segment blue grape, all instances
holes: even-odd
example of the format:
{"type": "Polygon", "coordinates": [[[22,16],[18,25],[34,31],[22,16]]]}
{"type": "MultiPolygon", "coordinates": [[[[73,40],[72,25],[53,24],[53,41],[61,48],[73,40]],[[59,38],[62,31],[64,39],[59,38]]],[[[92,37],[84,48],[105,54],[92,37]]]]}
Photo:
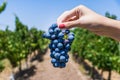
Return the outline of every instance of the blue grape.
{"type": "Polygon", "coordinates": [[[54,41],[53,39],[53,44],[57,44],[58,42],[58,40],[56,38],[54,41]]]}
{"type": "Polygon", "coordinates": [[[57,34],[61,31],[59,28],[55,28],[54,32],[57,34]]]}
{"type": "Polygon", "coordinates": [[[68,36],[68,40],[72,42],[74,40],[74,36],[73,35],[69,35],[71,36],[68,36]]]}
{"type": "Polygon", "coordinates": [[[55,44],[52,44],[52,48],[55,49],[56,48],[55,44]]]}
{"type": "Polygon", "coordinates": [[[62,43],[58,43],[57,46],[60,50],[61,49],[63,48],[63,44],[62,43]]]}
{"type": "Polygon", "coordinates": [[[63,49],[60,53],[61,55],[65,55],[66,53],[63,49]]]}
{"type": "Polygon", "coordinates": [[[53,29],[49,29],[49,34],[53,34],[54,32],[54,30],[53,29]]]}
{"type": "Polygon", "coordinates": [[[58,39],[59,44],[60,43],[63,43],[64,41],[64,39],[58,39]]]}
{"type": "Polygon", "coordinates": [[[60,51],[59,48],[55,48],[55,52],[59,52],[60,51]]]}
{"type": "Polygon", "coordinates": [[[58,38],[63,38],[64,36],[64,35],[61,31],[58,35],[58,38]]]}
{"type": "Polygon", "coordinates": [[[65,62],[66,61],[66,57],[64,56],[60,56],[60,62],[65,62]]]}
{"type": "Polygon", "coordinates": [[[58,61],[54,58],[52,58],[51,63],[56,63],[58,61]]]}
{"type": "Polygon", "coordinates": [[[64,45],[69,44],[71,42],[68,40],[64,40],[64,45]]]}
{"type": "Polygon", "coordinates": [[[66,62],[67,64],[68,60],[67,58],[65,62],[66,62]]]}
{"type": "Polygon", "coordinates": [[[69,30],[65,30],[65,33],[68,34],[71,32],[69,30]]]}
{"type": "Polygon", "coordinates": [[[74,34],[75,33],[71,32],[67,35],[73,35],[74,37],[74,34]]]}
{"type": "Polygon", "coordinates": [[[45,38],[50,39],[50,34],[48,33],[44,33],[42,36],[45,38]]]}
{"type": "Polygon", "coordinates": [[[55,53],[55,56],[54,54],[55,59],[59,59],[60,57],[60,53],[55,53]]]}
{"type": "Polygon", "coordinates": [[[69,55],[67,54],[65,55],[66,59],[69,59],[69,55]]]}
{"type": "Polygon", "coordinates": [[[54,58],[55,52],[56,51],[52,51],[50,55],[51,58],[54,58]]]}
{"type": "Polygon", "coordinates": [[[65,34],[65,30],[62,30],[62,33],[65,34]]]}
{"type": "Polygon", "coordinates": [[[56,23],[51,25],[50,29],[53,29],[57,28],[57,24],[56,23]]]}
{"type": "Polygon", "coordinates": [[[60,63],[58,62],[54,63],[53,64],[54,67],[59,67],[60,65],[60,63]]]}
{"type": "Polygon", "coordinates": [[[66,67],[66,64],[62,62],[61,64],[60,62],[60,68],[62,68],[66,67]]]}
{"type": "Polygon", "coordinates": [[[71,49],[71,45],[74,39],[74,33],[69,31],[70,30],[63,30],[59,29],[57,24],[52,24],[49,29],[48,32],[49,33],[45,33],[42,35],[44,39],[45,38],[52,40],[51,41],[50,45],[49,43],[50,52],[51,52],[50,56],[52,59],[51,58],[51,63],[52,63],[54,67],[58,68],[62,68],[66,67],[66,63],[67,63],[69,59],[69,55],[67,54],[70,50],[71,49]],[[64,36],[65,34],[65,38],[64,36]],[[65,39],[66,38],[68,39],[65,39]]]}
{"type": "Polygon", "coordinates": [[[52,44],[49,44],[49,48],[52,49],[52,44]]]}
{"type": "Polygon", "coordinates": [[[55,39],[56,37],[56,35],[54,33],[52,36],[51,34],[51,39],[55,39]]]}
{"type": "Polygon", "coordinates": [[[65,48],[68,50],[70,49],[70,44],[66,44],[65,48]]]}
{"type": "Polygon", "coordinates": [[[67,49],[65,49],[65,52],[68,53],[70,51],[67,49]]]}

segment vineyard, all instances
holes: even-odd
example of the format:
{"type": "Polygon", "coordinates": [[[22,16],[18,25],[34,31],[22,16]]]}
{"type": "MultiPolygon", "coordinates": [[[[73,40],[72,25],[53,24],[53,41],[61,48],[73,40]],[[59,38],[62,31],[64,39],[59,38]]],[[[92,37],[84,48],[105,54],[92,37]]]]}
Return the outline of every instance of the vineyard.
{"type": "MultiPolygon", "coordinates": [[[[9,27],[7,26],[5,31],[1,30],[0,31],[0,70],[1,72],[4,68],[4,63],[2,63],[3,58],[4,59],[8,59],[10,62],[13,68],[17,66],[19,66],[19,70],[21,71],[21,61],[24,59],[26,62],[27,64],[28,55],[31,55],[31,53],[37,50],[37,52],[38,50],[40,54],[45,52],[46,47],[47,49],[48,40],[42,38],[42,34],[45,32],[41,30],[38,30],[35,28],[34,27],[30,29],[28,29],[28,26],[23,24],[15,14],[15,25],[16,27],[14,31],[12,31],[8,29],[9,27]]],[[[1,5],[0,10],[0,14],[3,10],[4,11],[5,8],[7,3],[5,2],[1,5]]]]}
{"type": "MultiPolygon", "coordinates": [[[[30,28],[26,25],[22,23],[17,15],[13,15],[15,16],[15,30],[9,30],[9,25],[8,27],[7,25],[5,30],[0,30],[0,73],[3,72],[6,67],[5,68],[4,61],[5,59],[9,60],[9,61],[12,66],[12,72],[14,75],[14,70],[16,67],[20,70],[18,71],[21,72],[23,71],[22,64],[23,66],[23,60],[26,65],[28,69],[30,65],[27,63],[32,63],[32,61],[31,62],[28,60],[33,60],[36,56],[36,55],[40,55],[42,57],[37,57],[39,58],[44,57],[41,55],[45,55],[46,51],[47,49],[48,51],[48,43],[49,45],[50,41],[42,37],[44,36],[42,35],[46,32],[42,30],[38,30],[37,28],[33,27],[29,29],[30,28]],[[37,50],[37,54],[35,53],[37,50]]],[[[91,63],[92,68],[89,71],[89,75],[91,78],[91,79],[95,80],[96,76],[93,76],[97,73],[94,73],[94,69],[101,70],[101,77],[105,71],[109,72],[107,80],[111,80],[112,71],[114,71],[119,74],[120,74],[120,43],[110,38],[103,36],[98,36],[93,33],[88,31],[89,30],[79,28],[75,28],[70,31],[73,32],[75,36],[74,40],[71,46],[70,54],[73,58],[74,61],[77,61],[77,64],[81,65],[82,64],[87,60],[90,64],[91,63]]],[[[5,14],[3,13],[7,6],[7,2],[3,2],[1,6],[0,4],[0,14],[5,14]]],[[[117,16],[113,15],[112,15],[107,12],[105,15],[107,17],[113,19],[117,19],[117,16]]],[[[68,66],[73,66],[72,65],[72,64],[70,65],[68,60],[68,66]]],[[[77,74],[73,74],[71,75],[75,75],[77,74]]],[[[67,72],[66,69],[65,71],[67,72]]],[[[13,80],[15,79],[10,79],[13,80]]],[[[71,57],[70,59],[72,59],[71,57]]],[[[39,63],[41,63],[40,61],[39,63]]],[[[88,64],[87,62],[86,64],[88,64]]],[[[69,67],[71,68],[73,67],[69,67]]],[[[54,69],[53,67],[52,69],[54,69]]],[[[30,80],[32,80],[31,78],[30,80]]],[[[79,80],[78,78],[77,80],[79,80]]],[[[67,64],[66,65],[67,67],[67,64]]]]}
{"type": "MultiPolygon", "coordinates": [[[[97,68],[102,70],[101,73],[102,75],[104,71],[108,71],[109,73],[108,80],[112,79],[111,78],[111,71],[114,70],[120,73],[120,46],[119,42],[116,41],[110,38],[109,38],[102,36],[101,37],[96,35],[92,33],[87,30],[83,29],[79,29],[77,28],[72,31],[74,32],[76,37],[75,36],[75,40],[73,44],[72,45],[72,52],[74,57],[75,55],[75,58],[80,58],[83,63],[85,59],[89,60],[92,64],[92,66],[93,70],[96,66],[97,68]]],[[[111,15],[108,13],[107,12],[105,16],[112,19],[116,19],[117,17],[115,15],[111,15]]],[[[92,75],[94,79],[94,75],[91,69],[91,77],[92,75]]]]}

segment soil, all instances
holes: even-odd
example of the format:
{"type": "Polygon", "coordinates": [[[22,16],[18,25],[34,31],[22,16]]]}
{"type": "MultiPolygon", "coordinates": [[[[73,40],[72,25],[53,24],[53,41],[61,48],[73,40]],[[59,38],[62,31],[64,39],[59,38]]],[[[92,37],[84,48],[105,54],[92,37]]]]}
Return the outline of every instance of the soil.
{"type": "MultiPolygon", "coordinates": [[[[88,76],[86,72],[87,72],[84,68],[83,66],[82,68],[83,64],[82,66],[76,62],[75,62],[71,56],[71,55],[66,67],[64,68],[54,68],[51,63],[50,60],[51,59],[49,55],[50,55],[50,51],[49,48],[46,52],[46,54],[41,56],[41,55],[38,56],[30,62],[30,60],[28,61],[28,65],[29,65],[27,69],[26,66],[25,61],[24,64],[22,66],[22,71],[20,72],[19,73],[18,68],[16,68],[14,69],[15,75],[14,73],[15,79],[16,80],[94,80],[92,79],[91,79],[89,75],[88,76]]],[[[5,60],[4,64],[5,62],[6,64],[6,69],[2,72],[0,74],[0,80],[10,80],[11,73],[12,71],[11,66],[8,60],[5,60]]],[[[120,75],[118,73],[114,72],[112,72],[112,79],[110,80],[120,80],[120,75]]],[[[105,72],[103,75],[105,77],[106,77],[108,73],[105,72]]],[[[97,80],[101,80],[99,79],[94,79],[97,80]]]]}
{"type": "Polygon", "coordinates": [[[79,68],[77,64],[71,59],[71,58],[70,56],[69,62],[68,62],[66,67],[64,68],[54,68],[51,63],[50,60],[49,53],[50,55],[49,51],[50,50],[48,50],[46,55],[45,55],[43,59],[44,59],[44,61],[36,65],[37,69],[35,75],[30,77],[29,80],[90,80],[87,76],[82,74],[79,70],[79,68]]]}

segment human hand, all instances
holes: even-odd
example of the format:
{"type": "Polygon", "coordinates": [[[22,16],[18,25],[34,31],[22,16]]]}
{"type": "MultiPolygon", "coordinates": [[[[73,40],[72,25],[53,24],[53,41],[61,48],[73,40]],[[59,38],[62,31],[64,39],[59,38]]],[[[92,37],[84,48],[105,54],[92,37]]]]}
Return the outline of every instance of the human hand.
{"type": "Polygon", "coordinates": [[[98,14],[86,7],[82,5],[81,5],[77,7],[76,7],[73,9],[69,11],[64,12],[57,20],[57,24],[58,24],[60,28],[69,28],[67,29],[74,27],[80,27],[85,28],[99,35],[104,35],[105,33],[105,27],[103,25],[105,24],[103,24],[105,20],[105,17],[98,14]]]}

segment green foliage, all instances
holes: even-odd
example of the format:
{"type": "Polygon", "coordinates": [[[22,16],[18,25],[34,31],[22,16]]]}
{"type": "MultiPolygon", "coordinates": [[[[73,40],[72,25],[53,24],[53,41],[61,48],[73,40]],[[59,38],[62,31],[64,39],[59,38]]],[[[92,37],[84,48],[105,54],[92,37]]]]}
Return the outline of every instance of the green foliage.
{"type": "Polygon", "coordinates": [[[76,28],[75,30],[74,28],[75,38],[75,39],[72,45],[72,53],[74,53],[81,57],[81,58],[86,59],[87,59],[92,62],[93,65],[98,67],[99,69],[108,70],[106,71],[111,70],[116,70],[118,71],[120,67],[119,60],[120,62],[120,55],[119,51],[118,42],[115,41],[109,38],[101,36],[100,38],[100,36],[96,36],[96,35],[84,29],[82,29],[76,28]]]}
{"type": "Polygon", "coordinates": [[[1,13],[5,10],[7,3],[5,0],[0,7],[0,13],[1,13]]]}
{"type": "Polygon", "coordinates": [[[114,19],[116,20],[117,18],[117,16],[113,14],[111,16],[109,12],[107,12],[106,11],[105,16],[109,18],[114,19]]]}
{"type": "MultiPolygon", "coordinates": [[[[0,38],[2,37],[2,39],[0,39],[0,69],[0,73],[4,68],[4,66],[2,62],[1,61],[1,60],[5,58],[6,54],[6,52],[5,54],[3,50],[4,44],[4,40],[3,42],[4,38],[4,31],[1,31],[0,29],[0,38]]],[[[7,3],[5,0],[0,7],[0,13],[1,13],[5,10],[7,3]]]]}
{"type": "MultiPolygon", "coordinates": [[[[76,29],[73,30],[73,31],[75,34],[75,39],[72,45],[72,53],[73,53],[78,56],[82,58],[84,59],[82,60],[86,59],[90,61],[91,63],[92,61],[93,66],[95,66],[99,68],[100,69],[107,71],[116,70],[114,71],[120,72],[120,55],[119,46],[118,44],[120,43],[110,38],[102,36],[98,36],[89,31],[85,29],[76,28],[76,29]]],[[[111,15],[108,13],[106,13],[106,16],[113,19],[116,19],[117,17],[113,15],[111,15]]]]}
{"type": "MultiPolygon", "coordinates": [[[[11,63],[13,67],[20,66],[21,66],[21,60],[23,59],[27,59],[28,55],[35,51],[35,50],[39,50],[41,52],[40,54],[42,54],[43,51],[44,52],[47,47],[48,41],[47,39],[43,39],[42,36],[42,35],[44,31],[40,30],[35,29],[37,28],[32,28],[29,30],[27,25],[24,25],[15,14],[15,26],[16,26],[14,31],[10,31],[8,28],[8,26],[7,26],[5,31],[1,30],[0,31],[0,60],[5,59],[3,58],[8,58],[11,63]]],[[[6,0],[5,3],[4,1],[0,7],[0,13],[5,10],[7,4],[6,0]]],[[[4,64],[0,63],[0,72],[3,68],[3,65],[4,64]]]]}
{"type": "Polygon", "coordinates": [[[0,60],[0,73],[4,68],[3,61],[2,63],[0,60]]]}
{"type": "MultiPolygon", "coordinates": [[[[8,28],[8,26],[5,31],[1,30],[0,33],[1,38],[0,39],[0,58],[1,60],[5,58],[8,58],[11,63],[13,67],[20,66],[21,66],[21,63],[20,63],[22,59],[27,59],[28,55],[35,51],[36,50],[44,51],[47,48],[48,40],[42,38],[42,35],[44,31],[40,30],[35,29],[37,28],[32,28],[29,30],[27,25],[25,25],[21,22],[17,16],[15,16],[15,25],[16,27],[14,31],[10,31],[8,28]]],[[[42,54],[41,52],[40,54],[42,54]]]]}

